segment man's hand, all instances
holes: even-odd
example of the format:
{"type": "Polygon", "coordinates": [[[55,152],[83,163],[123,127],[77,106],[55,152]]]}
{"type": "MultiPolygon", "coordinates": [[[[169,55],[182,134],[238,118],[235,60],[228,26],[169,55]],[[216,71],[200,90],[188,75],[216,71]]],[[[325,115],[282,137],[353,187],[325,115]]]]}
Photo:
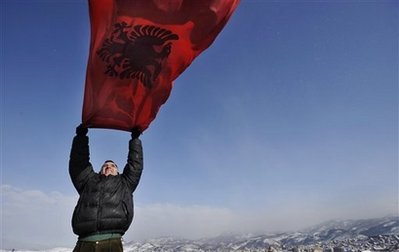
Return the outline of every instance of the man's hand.
{"type": "Polygon", "coordinates": [[[87,129],[84,125],[83,127],[83,124],[80,124],[76,129],[76,134],[80,136],[85,136],[88,132],[88,127],[87,129]]]}
{"type": "Polygon", "coordinates": [[[142,133],[140,129],[136,127],[137,128],[133,128],[131,131],[131,135],[132,139],[135,139],[139,137],[142,133]]]}

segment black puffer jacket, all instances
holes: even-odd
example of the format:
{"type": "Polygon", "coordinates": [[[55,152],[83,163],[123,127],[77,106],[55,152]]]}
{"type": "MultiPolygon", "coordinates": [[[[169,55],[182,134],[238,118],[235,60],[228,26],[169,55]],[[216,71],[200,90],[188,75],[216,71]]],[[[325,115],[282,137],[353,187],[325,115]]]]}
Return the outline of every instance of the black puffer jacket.
{"type": "Polygon", "coordinates": [[[89,160],[89,150],[88,137],[84,135],[78,135],[74,137],[70,156],[69,169],[70,175],[73,183],[80,196],[79,200],[75,208],[72,219],[72,225],[74,233],[80,237],[84,237],[89,235],[113,232],[123,234],[128,230],[133,218],[133,193],[139,183],[143,167],[143,158],[141,141],[137,138],[129,141],[129,150],[127,163],[122,173],[115,176],[105,176],[95,172],[89,160]]]}

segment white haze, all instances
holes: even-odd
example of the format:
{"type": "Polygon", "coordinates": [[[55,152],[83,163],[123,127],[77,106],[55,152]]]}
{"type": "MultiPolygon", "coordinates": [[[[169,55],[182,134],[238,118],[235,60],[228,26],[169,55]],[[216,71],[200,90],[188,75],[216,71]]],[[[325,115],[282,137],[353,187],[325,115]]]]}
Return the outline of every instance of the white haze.
{"type": "MultiPolygon", "coordinates": [[[[250,206],[244,207],[240,210],[208,206],[194,205],[185,206],[168,203],[163,203],[148,205],[142,205],[136,201],[134,221],[130,229],[124,236],[125,241],[136,241],[164,236],[171,236],[195,239],[206,237],[211,237],[227,233],[247,233],[289,231],[301,228],[334,218],[360,218],[377,217],[389,214],[395,214],[395,206],[389,207],[389,199],[381,199],[380,203],[375,201],[375,206],[369,206],[366,214],[358,211],[355,205],[349,205],[336,207],[332,206],[318,206],[304,200],[300,200],[293,202],[284,202],[268,208],[254,210],[250,206]],[[382,204],[389,208],[381,208],[382,204]]],[[[71,215],[77,199],[77,195],[64,195],[58,192],[44,192],[36,190],[26,190],[7,185],[1,185],[2,200],[1,225],[2,236],[1,249],[31,249],[35,250],[58,247],[72,248],[76,242],[76,238],[72,231],[70,224],[71,215]]]]}

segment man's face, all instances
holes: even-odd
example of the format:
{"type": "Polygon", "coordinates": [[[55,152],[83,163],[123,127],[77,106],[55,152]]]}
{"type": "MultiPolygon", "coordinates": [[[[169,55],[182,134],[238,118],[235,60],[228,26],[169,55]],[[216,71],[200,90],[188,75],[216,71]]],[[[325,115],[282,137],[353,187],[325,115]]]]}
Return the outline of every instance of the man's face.
{"type": "Polygon", "coordinates": [[[118,169],[115,163],[111,162],[105,162],[102,167],[101,171],[101,175],[102,174],[106,176],[113,175],[111,176],[116,176],[118,173],[118,169]]]}

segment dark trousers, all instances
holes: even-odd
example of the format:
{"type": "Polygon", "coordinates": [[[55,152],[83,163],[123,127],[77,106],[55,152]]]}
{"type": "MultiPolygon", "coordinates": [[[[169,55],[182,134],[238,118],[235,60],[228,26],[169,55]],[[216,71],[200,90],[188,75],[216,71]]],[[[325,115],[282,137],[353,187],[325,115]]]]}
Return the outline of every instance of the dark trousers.
{"type": "Polygon", "coordinates": [[[123,252],[123,248],[121,240],[121,238],[112,238],[114,239],[110,239],[99,241],[92,241],[94,242],[88,241],[78,241],[73,251],[74,252],[123,252]]]}

